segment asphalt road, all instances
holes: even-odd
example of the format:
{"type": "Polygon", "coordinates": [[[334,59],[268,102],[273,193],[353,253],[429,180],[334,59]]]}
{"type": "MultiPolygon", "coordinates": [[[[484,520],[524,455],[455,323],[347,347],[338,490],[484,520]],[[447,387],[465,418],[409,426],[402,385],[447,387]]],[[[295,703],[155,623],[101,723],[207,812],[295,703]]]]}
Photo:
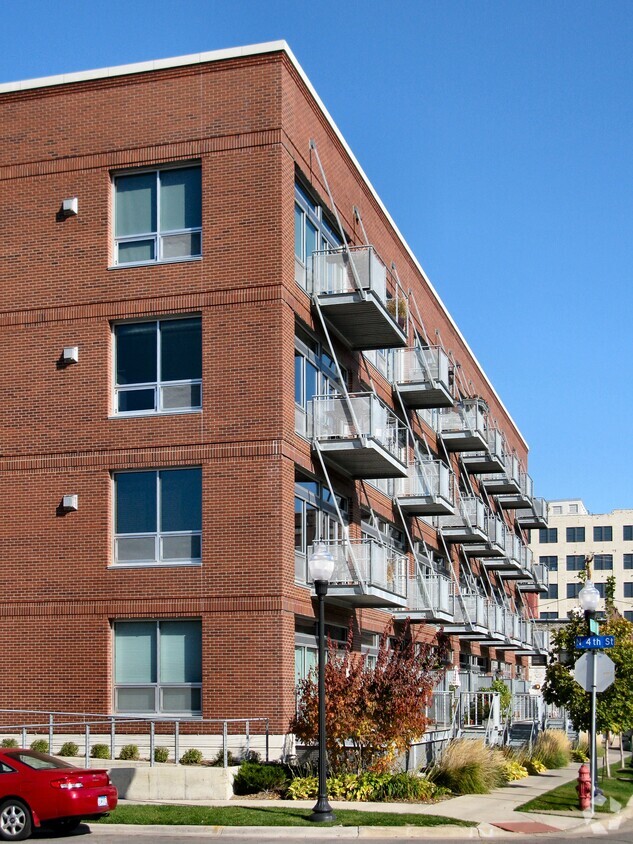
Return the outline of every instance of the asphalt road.
{"type": "MultiPolygon", "coordinates": [[[[303,841],[308,842],[349,841],[360,839],[325,836],[320,839],[313,835],[303,839],[300,828],[296,830],[296,837],[280,837],[271,828],[270,835],[242,836],[233,833],[229,836],[219,835],[211,835],[202,830],[198,833],[179,834],[176,827],[166,827],[157,832],[155,828],[146,831],[141,827],[128,826],[124,832],[103,830],[97,825],[83,824],[72,836],[61,836],[37,831],[32,840],[41,842],[66,841],[88,844],[129,844],[130,838],[137,838],[140,844],[154,842],[158,844],[190,844],[200,838],[205,838],[207,842],[224,841],[233,844],[251,844],[255,841],[262,842],[272,841],[283,842],[303,841]]],[[[520,841],[533,841],[539,838],[548,844],[569,844],[573,840],[595,839],[597,833],[588,827],[573,830],[564,835],[551,834],[536,836],[506,835],[494,838],[505,841],[514,838],[520,841]]],[[[441,838],[425,839],[422,829],[419,836],[405,838],[400,836],[390,837],[387,830],[384,837],[367,839],[373,844],[416,844],[422,840],[442,842],[446,844],[462,844],[468,840],[476,841],[481,839],[475,838],[441,838]]],[[[609,844],[630,844],[633,840],[633,819],[622,823],[617,830],[607,830],[599,836],[603,840],[608,839],[609,844]]]]}

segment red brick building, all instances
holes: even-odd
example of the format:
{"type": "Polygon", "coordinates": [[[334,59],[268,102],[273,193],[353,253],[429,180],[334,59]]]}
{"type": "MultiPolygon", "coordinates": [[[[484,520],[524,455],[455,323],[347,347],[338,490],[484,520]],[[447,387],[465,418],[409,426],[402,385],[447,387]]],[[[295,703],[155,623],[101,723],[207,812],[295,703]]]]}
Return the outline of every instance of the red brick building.
{"type": "Polygon", "coordinates": [[[421,637],[432,638],[440,625],[452,636],[454,664],[464,669],[525,676],[530,655],[540,651],[529,616],[546,574],[531,564],[525,529],[541,524],[541,501],[533,498],[525,441],[288,48],[280,43],[0,86],[0,172],[3,218],[0,258],[0,331],[5,369],[0,430],[2,642],[16,669],[0,690],[0,707],[209,717],[271,717],[273,733],[283,735],[294,709],[295,676],[305,674],[314,660],[314,614],[307,564],[314,542],[323,542],[337,564],[328,599],[330,634],[342,637],[352,621],[359,649],[371,654],[388,621],[411,617],[421,637]]]}

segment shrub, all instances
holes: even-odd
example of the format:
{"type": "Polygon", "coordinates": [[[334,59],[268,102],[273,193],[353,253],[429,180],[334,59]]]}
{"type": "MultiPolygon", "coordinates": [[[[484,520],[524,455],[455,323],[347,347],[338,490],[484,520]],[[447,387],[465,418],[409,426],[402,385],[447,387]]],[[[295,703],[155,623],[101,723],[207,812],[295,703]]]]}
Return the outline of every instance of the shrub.
{"type": "Polygon", "coordinates": [[[31,750],[42,753],[48,753],[49,749],[49,742],[45,739],[36,739],[31,743],[30,748],[31,750]]]}
{"type": "Polygon", "coordinates": [[[5,749],[13,748],[17,748],[19,745],[17,740],[13,738],[5,738],[0,742],[0,746],[5,749]]]}
{"type": "Polygon", "coordinates": [[[241,765],[233,783],[234,794],[240,795],[253,794],[263,792],[274,793],[282,795],[286,792],[290,778],[285,766],[273,763],[262,763],[245,761],[241,765]]]}
{"type": "Polygon", "coordinates": [[[505,781],[508,782],[519,780],[528,776],[528,770],[526,766],[517,760],[507,759],[503,763],[502,768],[505,781]]]}
{"type": "MultiPolygon", "coordinates": [[[[342,774],[328,778],[327,785],[328,797],[337,800],[382,802],[389,801],[429,801],[440,793],[440,789],[432,782],[420,775],[401,772],[393,774],[365,772],[361,774],[342,774]]],[[[313,776],[295,778],[288,787],[286,794],[292,800],[317,798],[318,788],[318,778],[313,776]]]]}
{"type": "Polygon", "coordinates": [[[200,749],[192,748],[184,752],[180,759],[180,764],[185,765],[198,765],[202,764],[203,760],[203,755],[200,749]]]}
{"type": "Polygon", "coordinates": [[[79,748],[77,744],[71,741],[64,743],[60,749],[59,754],[60,756],[69,757],[74,757],[78,756],[79,748]]]}
{"type": "Polygon", "coordinates": [[[134,761],[140,759],[139,749],[137,745],[133,744],[129,744],[122,747],[119,755],[119,759],[123,760],[134,761]]]}
{"type": "Polygon", "coordinates": [[[527,759],[524,763],[526,769],[530,775],[535,775],[543,773],[548,769],[542,762],[537,759],[527,759]]]}
{"type": "Polygon", "coordinates": [[[504,782],[504,757],[501,752],[485,746],[482,740],[458,739],[450,742],[441,757],[429,772],[429,779],[456,794],[487,793],[504,782]]]}
{"type": "Polygon", "coordinates": [[[554,769],[561,768],[569,764],[571,757],[571,745],[568,737],[565,732],[558,730],[546,730],[540,733],[534,745],[532,758],[542,763],[549,769],[554,769]]]}
{"type": "Polygon", "coordinates": [[[164,763],[168,762],[169,756],[169,748],[162,746],[157,746],[154,750],[154,761],[160,763],[164,763]]]}
{"type": "MultiPolygon", "coordinates": [[[[221,748],[212,759],[209,764],[214,767],[223,767],[224,763],[224,754],[221,748]]],[[[231,767],[240,765],[240,761],[229,749],[227,752],[227,766],[231,767]]]]}
{"type": "Polygon", "coordinates": [[[110,759],[110,750],[107,744],[98,743],[92,746],[90,754],[92,758],[101,759],[110,759]]]}

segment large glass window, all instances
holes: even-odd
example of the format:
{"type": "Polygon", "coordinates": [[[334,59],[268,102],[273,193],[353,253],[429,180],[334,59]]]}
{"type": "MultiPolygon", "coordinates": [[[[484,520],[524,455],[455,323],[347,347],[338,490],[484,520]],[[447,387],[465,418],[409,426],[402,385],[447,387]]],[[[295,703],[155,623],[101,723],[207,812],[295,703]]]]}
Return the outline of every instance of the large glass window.
{"type": "Polygon", "coordinates": [[[171,565],[199,563],[201,559],[201,521],[202,513],[201,490],[201,468],[196,468],[119,472],[114,473],[115,517],[115,563],[128,565],[159,564],[171,565]]]}
{"type": "Polygon", "coordinates": [[[623,541],[633,541],[633,525],[623,525],[623,541]]]}
{"type": "Polygon", "coordinates": [[[135,414],[185,412],[201,408],[202,360],[201,317],[189,317],[118,324],[114,326],[115,354],[115,413],[128,415],[135,414]]]}
{"type": "Polygon", "coordinates": [[[201,223],[202,217],[201,166],[192,166],[139,172],[116,176],[114,180],[115,202],[114,226],[115,232],[115,263],[120,265],[159,262],[201,256],[201,223]]]}
{"type": "Polygon", "coordinates": [[[613,554],[595,554],[593,562],[595,570],[613,570],[613,554]]]}
{"type": "MultiPolygon", "coordinates": [[[[310,438],[312,434],[312,401],[315,395],[338,395],[342,390],[334,360],[310,334],[297,326],[295,340],[295,430],[302,435],[310,438]]],[[[343,377],[347,374],[342,371],[343,377]]]]}
{"type": "Polygon", "coordinates": [[[547,566],[550,572],[558,571],[558,557],[555,555],[540,555],[539,558],[539,563],[547,566]]]}
{"type": "Polygon", "coordinates": [[[314,252],[341,246],[342,241],[325,219],[322,207],[311,199],[298,183],[295,188],[295,279],[303,288],[309,288],[312,278],[312,264],[314,252]]]}
{"type": "Polygon", "coordinates": [[[568,599],[577,599],[583,584],[574,582],[572,583],[566,583],[566,593],[568,599]]]}
{"type": "MultiPolygon", "coordinates": [[[[297,581],[304,583],[308,582],[307,562],[309,549],[315,541],[337,541],[343,539],[343,527],[340,523],[329,488],[315,481],[298,479],[295,484],[295,574],[297,581]]],[[[346,497],[336,494],[336,500],[343,519],[347,524],[349,503],[346,497]]]]}
{"type": "Polygon", "coordinates": [[[623,585],[623,593],[625,598],[633,598],[633,582],[625,582],[623,585]]]}
{"type": "Polygon", "coordinates": [[[115,711],[133,714],[150,713],[195,715],[201,712],[202,651],[201,621],[197,620],[151,620],[147,621],[118,621],[114,623],[114,657],[115,711]]]}
{"type": "Polygon", "coordinates": [[[585,557],[582,555],[566,555],[566,571],[580,571],[584,570],[585,566],[585,557]]]}
{"type": "Polygon", "coordinates": [[[566,542],[585,542],[585,527],[566,527],[566,542]]]}
{"type": "Polygon", "coordinates": [[[593,526],[593,537],[594,541],[612,541],[612,526],[593,526]]]}
{"type": "Polygon", "coordinates": [[[623,555],[623,566],[625,570],[633,570],[633,554],[628,553],[623,555]]]}
{"type": "Polygon", "coordinates": [[[558,528],[543,528],[539,530],[539,541],[541,544],[554,543],[558,543],[558,528]]]}
{"type": "Polygon", "coordinates": [[[547,596],[547,599],[558,599],[558,584],[549,584],[547,596]]]}

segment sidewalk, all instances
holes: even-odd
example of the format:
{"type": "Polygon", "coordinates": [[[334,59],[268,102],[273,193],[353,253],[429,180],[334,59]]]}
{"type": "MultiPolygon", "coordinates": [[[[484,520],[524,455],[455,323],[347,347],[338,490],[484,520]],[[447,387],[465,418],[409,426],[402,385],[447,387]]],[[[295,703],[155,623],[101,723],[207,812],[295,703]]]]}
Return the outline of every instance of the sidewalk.
{"type": "MultiPolygon", "coordinates": [[[[373,803],[330,801],[333,809],[356,809],[366,811],[437,815],[476,822],[477,828],[467,828],[448,825],[437,827],[231,827],[178,827],[178,832],[186,835],[237,836],[264,838],[284,838],[307,839],[392,837],[447,838],[513,837],[517,834],[559,833],[590,825],[598,832],[611,828],[623,817],[633,817],[633,809],[624,810],[619,816],[608,815],[591,818],[580,813],[566,814],[539,814],[516,811],[518,806],[560,785],[577,779],[579,764],[574,763],[565,768],[513,782],[486,795],[464,795],[433,804],[399,803],[373,803]]],[[[179,805],[214,806],[240,806],[254,808],[277,806],[311,809],[315,801],[258,800],[245,798],[235,798],[229,801],[177,801],[179,805]]],[[[153,827],[135,827],[134,832],[158,835],[175,832],[175,827],[153,827]]],[[[123,825],[99,826],[99,831],[123,832],[130,829],[123,825]]]]}

